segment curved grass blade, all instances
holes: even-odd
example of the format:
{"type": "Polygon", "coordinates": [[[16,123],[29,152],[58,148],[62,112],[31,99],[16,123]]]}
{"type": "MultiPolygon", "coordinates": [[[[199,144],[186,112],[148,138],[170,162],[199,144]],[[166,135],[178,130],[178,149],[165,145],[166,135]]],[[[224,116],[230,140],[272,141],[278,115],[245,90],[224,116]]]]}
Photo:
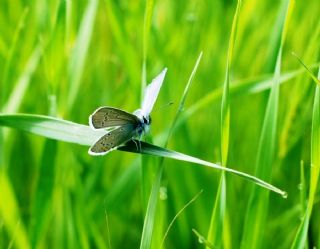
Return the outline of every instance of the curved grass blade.
{"type": "Polygon", "coordinates": [[[141,141],[141,149],[139,152],[137,149],[136,143],[140,141],[135,140],[131,140],[124,145],[119,147],[118,150],[136,153],[151,155],[160,157],[169,158],[181,161],[188,162],[220,170],[234,174],[244,178],[264,188],[274,192],[281,195],[283,198],[287,198],[287,193],[272,185],[254,176],[229,168],[216,164],[194,157],[178,152],[170,150],[141,141]]]}
{"type": "Polygon", "coordinates": [[[160,248],[160,249],[163,248],[164,243],[167,236],[169,232],[175,221],[184,210],[195,201],[196,201],[197,198],[202,194],[203,190],[202,190],[197,194],[189,201],[184,205],[174,217],[170,223],[166,231],[161,243],[160,248]]]}

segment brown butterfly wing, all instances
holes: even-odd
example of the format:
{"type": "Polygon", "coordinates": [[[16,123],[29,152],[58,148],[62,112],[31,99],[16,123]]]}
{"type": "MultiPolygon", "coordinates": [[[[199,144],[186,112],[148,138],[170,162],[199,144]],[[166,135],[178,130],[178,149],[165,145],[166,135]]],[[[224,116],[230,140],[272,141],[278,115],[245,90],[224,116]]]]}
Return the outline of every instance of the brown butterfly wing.
{"type": "Polygon", "coordinates": [[[136,116],[132,114],[116,108],[110,107],[102,107],[98,109],[89,117],[89,123],[92,128],[97,129],[101,129],[110,127],[121,126],[128,124],[138,124],[139,120],[136,116]]]}
{"type": "Polygon", "coordinates": [[[115,149],[120,145],[126,142],[131,139],[135,136],[137,135],[137,126],[132,124],[127,124],[109,132],[105,135],[100,138],[89,150],[89,154],[94,155],[103,155],[115,149]]]}

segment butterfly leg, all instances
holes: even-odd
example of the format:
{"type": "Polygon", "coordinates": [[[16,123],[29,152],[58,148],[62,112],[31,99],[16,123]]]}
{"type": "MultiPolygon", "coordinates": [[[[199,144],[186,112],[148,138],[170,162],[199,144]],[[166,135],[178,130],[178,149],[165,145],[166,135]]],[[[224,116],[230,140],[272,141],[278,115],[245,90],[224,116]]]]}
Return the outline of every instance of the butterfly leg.
{"type": "Polygon", "coordinates": [[[132,138],[132,140],[136,146],[137,151],[139,152],[140,150],[137,143],[135,139],[132,138]]]}
{"type": "Polygon", "coordinates": [[[139,138],[139,152],[141,152],[141,142],[139,138]]]}
{"type": "Polygon", "coordinates": [[[141,145],[142,133],[139,135],[139,141],[138,139],[139,143],[139,152],[143,151],[141,149],[141,145]]]}
{"type": "Polygon", "coordinates": [[[141,132],[137,132],[136,137],[138,137],[138,140],[136,140],[132,139],[132,140],[135,144],[137,148],[138,153],[139,152],[143,151],[141,149],[141,145],[142,133],[141,132]],[[137,143],[138,141],[138,145],[137,143]]]}

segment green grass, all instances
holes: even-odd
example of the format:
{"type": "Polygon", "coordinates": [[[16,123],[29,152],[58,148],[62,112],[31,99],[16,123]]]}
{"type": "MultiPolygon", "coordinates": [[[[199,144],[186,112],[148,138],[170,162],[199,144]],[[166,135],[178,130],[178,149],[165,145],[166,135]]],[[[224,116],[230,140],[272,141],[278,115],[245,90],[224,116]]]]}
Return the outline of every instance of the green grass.
{"type": "Polygon", "coordinates": [[[261,1],[253,0],[241,1],[200,1],[196,2],[174,1],[63,1],[16,0],[0,2],[0,219],[0,248],[139,248],[280,248],[312,248],[320,245],[319,182],[319,59],[320,44],[319,1],[261,1]],[[143,89],[165,66],[169,69],[152,115],[151,133],[146,138],[148,143],[142,143],[143,156],[134,152],[137,148],[131,143],[103,157],[93,157],[87,154],[89,146],[104,133],[91,130],[88,126],[88,117],[97,107],[105,105],[121,108],[131,112],[139,107],[143,89]],[[282,191],[287,191],[288,198],[281,198],[282,191]],[[175,104],[161,108],[171,102],[175,104]]]}

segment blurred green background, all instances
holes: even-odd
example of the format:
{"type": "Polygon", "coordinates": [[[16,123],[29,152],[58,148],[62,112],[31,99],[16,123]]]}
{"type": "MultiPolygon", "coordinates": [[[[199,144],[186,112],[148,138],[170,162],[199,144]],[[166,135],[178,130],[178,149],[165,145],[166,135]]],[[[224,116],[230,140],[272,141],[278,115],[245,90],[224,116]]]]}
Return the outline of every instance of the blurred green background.
{"type": "MultiPolygon", "coordinates": [[[[201,50],[203,55],[188,94],[183,112],[185,116],[169,141],[168,148],[212,162],[220,162],[220,125],[221,91],[225,77],[229,38],[237,2],[229,0],[203,1],[171,1],[53,0],[49,1],[35,0],[1,0],[0,5],[0,83],[2,113],[23,113],[48,115],[87,125],[89,115],[100,106],[113,106],[132,112],[139,107],[144,78],[149,82],[166,66],[168,71],[153,112],[151,134],[153,143],[162,146],[178,107],[181,96],[201,50]],[[161,108],[170,102],[174,105],[161,108]]],[[[87,147],[51,140],[25,132],[1,127],[0,152],[1,179],[0,190],[0,248],[139,248],[148,198],[159,159],[116,151],[101,157],[88,156],[87,147]]],[[[271,192],[264,204],[265,219],[260,236],[260,248],[291,248],[304,211],[310,172],[310,153],[312,113],[315,84],[290,52],[294,52],[316,73],[319,57],[320,24],[319,20],[320,4],[319,0],[296,1],[289,23],[281,61],[281,76],[289,78],[282,82],[280,90],[275,154],[272,164],[272,177],[267,181],[288,192],[288,199],[271,192]]],[[[229,154],[227,166],[254,175],[259,141],[270,90],[264,83],[273,78],[287,1],[244,0],[241,7],[232,64],[230,70],[230,129],[229,154]]],[[[219,183],[220,171],[192,164],[165,159],[158,204],[154,224],[151,247],[159,249],[165,232],[175,215],[202,189],[202,194],[180,214],[173,224],[162,248],[205,248],[192,229],[207,238],[211,216],[219,183]]],[[[236,176],[226,174],[226,207],[221,245],[212,248],[240,248],[248,206],[252,183],[236,176]]],[[[316,195],[306,243],[301,248],[320,246],[319,190],[316,195]]],[[[251,227],[252,234],[257,232],[255,227],[251,227]]]]}

